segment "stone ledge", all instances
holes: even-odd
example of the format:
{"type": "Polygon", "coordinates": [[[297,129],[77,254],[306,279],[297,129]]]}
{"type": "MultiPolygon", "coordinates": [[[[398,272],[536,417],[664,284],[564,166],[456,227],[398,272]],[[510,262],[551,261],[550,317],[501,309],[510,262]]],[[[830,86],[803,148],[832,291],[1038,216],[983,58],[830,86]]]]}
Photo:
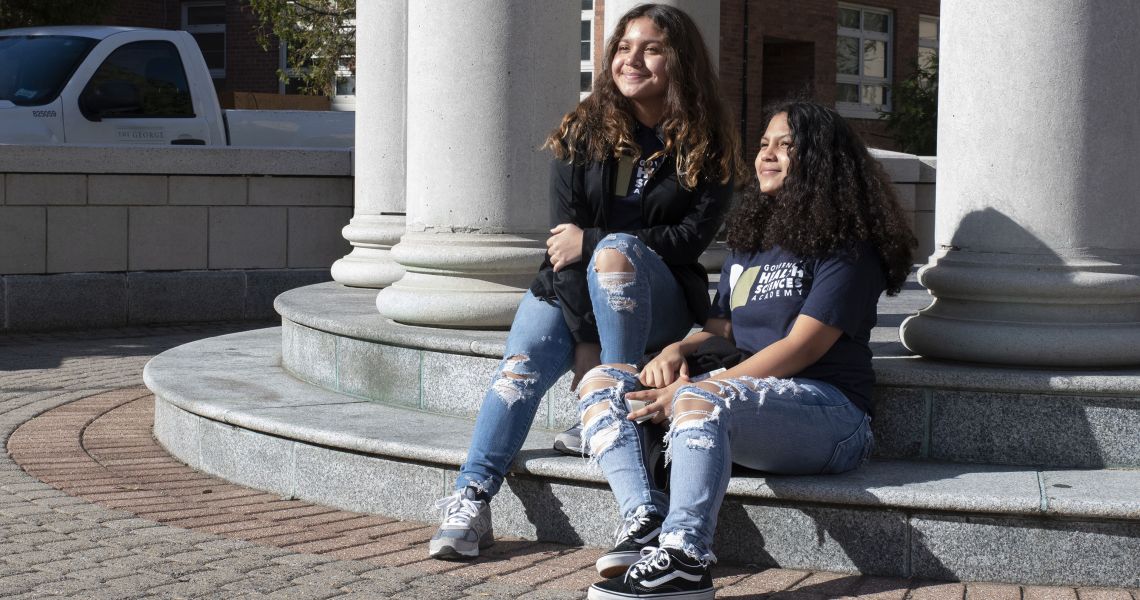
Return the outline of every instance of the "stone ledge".
{"type": "MultiPolygon", "coordinates": [[[[472,425],[471,420],[364,401],[315,387],[293,379],[279,366],[279,330],[272,328],[198,341],[160,354],[147,365],[143,378],[161,401],[208,420],[278,438],[347,452],[381,456],[402,461],[425,462],[454,468],[463,461],[472,425]]],[[[729,494],[754,499],[842,505],[868,508],[1001,515],[1045,515],[1070,518],[1140,519],[1140,471],[1046,471],[990,465],[878,460],[859,470],[835,477],[733,477],[729,494]],[[1046,482],[1071,486],[1045,488],[1046,482]],[[1101,488],[1113,491],[1102,495],[1101,488]]],[[[600,471],[583,460],[560,456],[550,451],[554,430],[532,429],[514,469],[521,474],[597,484],[605,483],[600,471]]]]}
{"type": "Polygon", "coordinates": [[[353,154],[351,149],[291,148],[261,148],[160,146],[37,145],[0,145],[0,173],[160,174],[324,176],[352,176],[353,154]]]}
{"type": "MultiPolygon", "coordinates": [[[[1140,408],[1140,369],[1070,370],[1041,370],[1013,367],[1005,368],[929,359],[905,354],[898,342],[897,322],[892,316],[910,314],[927,305],[929,298],[924,289],[909,285],[900,297],[886,298],[880,303],[880,325],[872,332],[872,340],[877,341],[873,363],[878,384],[897,387],[937,387],[941,389],[1044,394],[1133,397],[1140,408]]],[[[345,337],[385,344],[500,359],[505,348],[506,332],[418,327],[395,323],[380,316],[375,307],[376,290],[347,287],[331,282],[290,290],[275,300],[274,307],[283,318],[309,328],[345,337]]]]}

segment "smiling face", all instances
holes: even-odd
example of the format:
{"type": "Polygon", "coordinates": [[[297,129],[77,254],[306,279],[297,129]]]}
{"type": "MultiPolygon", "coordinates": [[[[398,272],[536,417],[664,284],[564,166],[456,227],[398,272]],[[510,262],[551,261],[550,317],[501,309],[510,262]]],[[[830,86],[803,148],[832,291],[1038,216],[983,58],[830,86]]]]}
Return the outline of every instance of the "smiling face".
{"type": "Polygon", "coordinates": [[[620,93],[631,101],[639,114],[634,115],[646,125],[655,125],[660,116],[669,82],[669,78],[666,68],[666,36],[649,17],[639,17],[628,22],[624,33],[617,46],[611,65],[611,74],[620,93]],[[651,122],[646,122],[644,117],[649,118],[651,122]]]}
{"type": "Polygon", "coordinates": [[[794,132],[790,129],[786,113],[778,113],[772,117],[766,131],[761,140],[761,146],[755,162],[755,167],[761,192],[767,194],[773,194],[783,187],[784,182],[790,167],[791,160],[790,156],[794,150],[794,132]]]}

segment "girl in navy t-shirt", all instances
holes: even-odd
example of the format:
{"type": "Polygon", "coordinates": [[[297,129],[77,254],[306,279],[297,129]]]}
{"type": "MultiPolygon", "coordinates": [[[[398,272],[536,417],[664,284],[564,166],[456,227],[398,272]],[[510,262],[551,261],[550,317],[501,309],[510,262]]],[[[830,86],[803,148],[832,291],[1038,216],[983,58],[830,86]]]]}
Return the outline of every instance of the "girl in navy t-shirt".
{"type": "Polygon", "coordinates": [[[714,597],[709,566],[715,561],[711,542],[733,463],[779,474],[837,473],[856,468],[871,451],[870,396],[874,380],[868,343],[881,293],[898,294],[910,269],[916,243],[886,175],[845,120],[832,109],[810,102],[791,102],[776,109],[769,120],[755,164],[758,181],[728,219],[728,244],[732,252],[723,268],[710,319],[703,330],[669,346],[639,371],[632,365],[602,365],[586,375],[580,388],[582,419],[591,454],[603,468],[622,509],[636,505],[635,515],[620,528],[616,547],[597,561],[599,573],[612,579],[591,586],[589,599],[667,596],[690,599],[714,597]],[[633,421],[646,418],[661,422],[671,418],[667,456],[672,465],[667,502],[651,489],[633,421]],[[686,358],[718,335],[730,341],[748,357],[732,368],[709,374],[702,380],[688,370],[686,358]]]}

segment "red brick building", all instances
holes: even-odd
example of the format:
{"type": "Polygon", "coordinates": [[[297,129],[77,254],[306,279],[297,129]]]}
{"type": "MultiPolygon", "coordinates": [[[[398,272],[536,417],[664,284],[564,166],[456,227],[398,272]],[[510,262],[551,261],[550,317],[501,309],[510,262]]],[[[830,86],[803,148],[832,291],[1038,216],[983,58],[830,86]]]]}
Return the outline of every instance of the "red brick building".
{"type": "MultiPolygon", "coordinates": [[[[755,153],[761,133],[764,106],[790,96],[808,96],[835,107],[856,125],[869,145],[889,149],[895,146],[879,117],[878,110],[891,111],[890,86],[911,74],[920,54],[937,51],[939,0],[870,0],[856,4],[832,0],[720,0],[720,71],[724,90],[740,120],[747,154],[755,153]]],[[[582,0],[584,20],[593,12],[593,65],[601,61],[603,32],[605,0],[582,0]]],[[[583,71],[591,67],[590,61],[583,61],[583,71]]]]}
{"type": "Polygon", "coordinates": [[[869,145],[886,148],[894,146],[878,117],[877,109],[890,111],[890,85],[912,74],[922,48],[936,49],[939,0],[877,0],[859,4],[822,0],[721,0],[720,68],[726,92],[744,122],[746,148],[753,149],[759,140],[763,106],[792,95],[805,94],[835,107],[854,122],[869,145]]]}
{"type": "Polygon", "coordinates": [[[238,0],[118,0],[113,13],[105,18],[104,23],[113,25],[187,30],[196,37],[211,70],[218,93],[224,100],[233,92],[280,93],[283,89],[276,72],[282,60],[278,49],[263,50],[256,40],[257,19],[246,3],[238,0]]]}

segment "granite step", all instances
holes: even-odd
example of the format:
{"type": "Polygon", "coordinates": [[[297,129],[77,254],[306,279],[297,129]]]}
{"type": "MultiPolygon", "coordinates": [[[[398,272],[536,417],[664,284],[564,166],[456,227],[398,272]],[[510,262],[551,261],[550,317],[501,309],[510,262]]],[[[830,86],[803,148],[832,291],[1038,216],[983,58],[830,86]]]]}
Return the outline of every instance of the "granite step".
{"type": "MultiPolygon", "coordinates": [[[[1140,369],[1066,371],[1008,368],[929,360],[909,355],[898,341],[898,324],[930,301],[926,291],[912,281],[898,297],[884,297],[879,304],[879,326],[872,331],[873,366],[877,375],[875,428],[877,457],[1055,468],[1140,468],[1140,369]]],[[[506,332],[441,329],[403,325],[383,319],[375,308],[376,292],[327,283],[292,290],[279,296],[274,306],[282,316],[282,365],[298,378],[339,394],[444,414],[473,418],[504,351],[506,332]]],[[[567,375],[554,386],[539,409],[537,425],[562,430],[577,421],[576,406],[567,375]]]]}
{"type": "MultiPolygon", "coordinates": [[[[715,552],[724,560],[749,564],[919,578],[1003,581],[1030,584],[1107,585],[1133,587],[1140,585],[1140,469],[1054,469],[922,460],[877,459],[843,476],[767,477],[755,472],[734,473],[720,518],[715,552]]],[[[468,417],[424,410],[421,404],[392,404],[348,395],[294,378],[283,366],[280,327],[202,340],[164,352],[148,363],[143,378],[156,397],[155,435],[170,452],[194,468],[255,488],[340,508],[409,519],[435,520],[432,501],[448,493],[463,459],[473,423],[468,417]]],[[[534,427],[493,507],[498,532],[542,540],[604,547],[609,544],[616,506],[599,470],[582,459],[558,455],[549,449],[557,429],[534,427]]],[[[390,367],[379,377],[400,375],[390,367]]]]}

